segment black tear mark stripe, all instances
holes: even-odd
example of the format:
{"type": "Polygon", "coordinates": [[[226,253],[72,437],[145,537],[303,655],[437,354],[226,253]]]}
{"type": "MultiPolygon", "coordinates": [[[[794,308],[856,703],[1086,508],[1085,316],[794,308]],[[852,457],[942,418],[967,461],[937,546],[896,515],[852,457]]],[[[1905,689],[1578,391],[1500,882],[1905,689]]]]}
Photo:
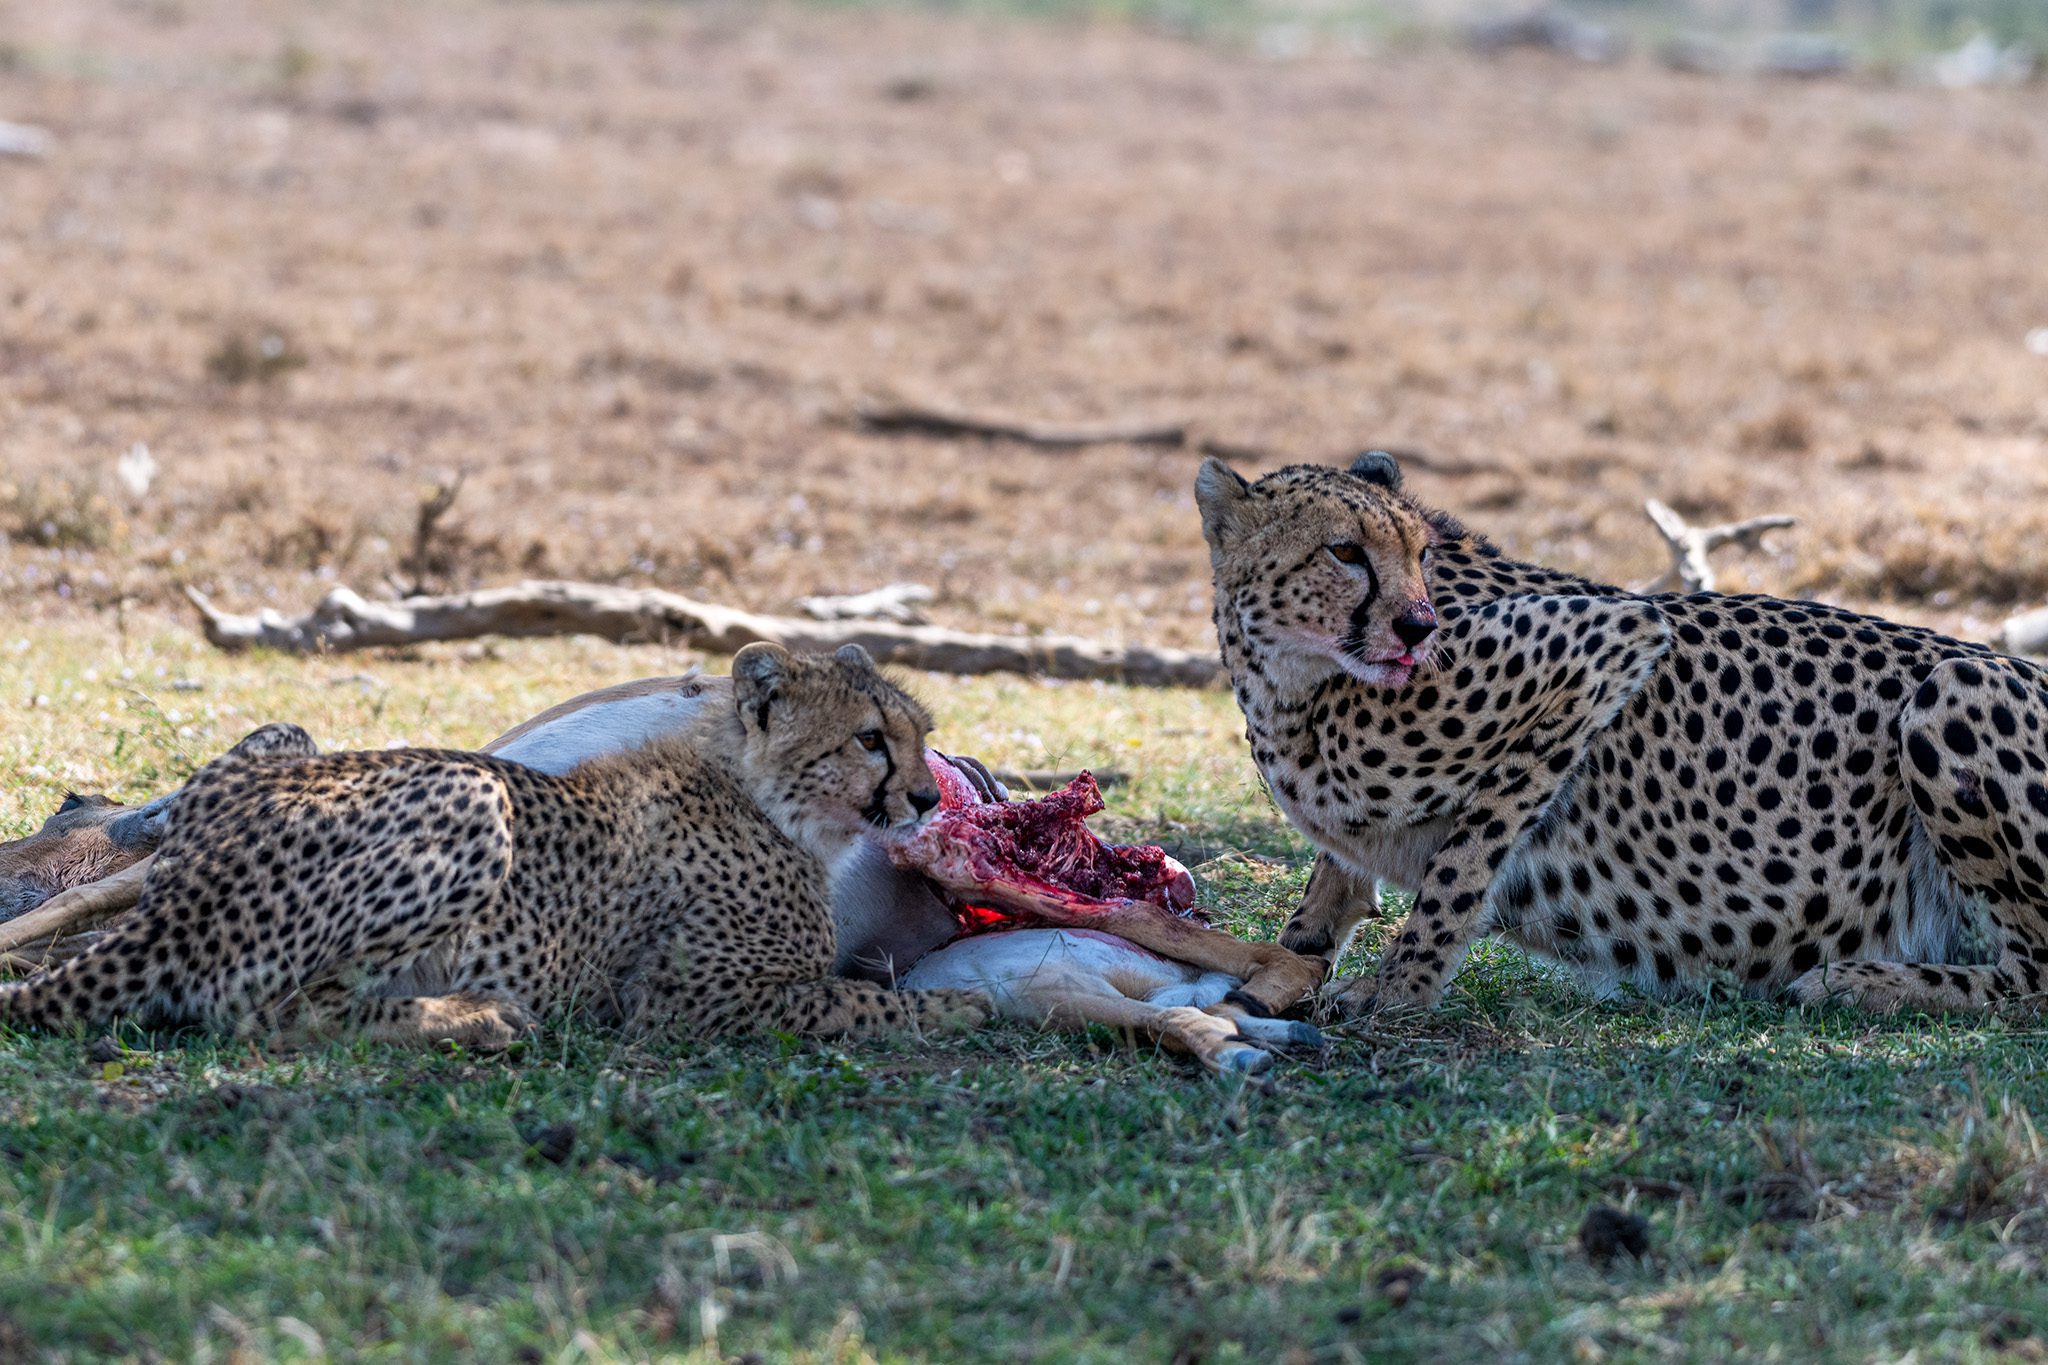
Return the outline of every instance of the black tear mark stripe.
{"type": "Polygon", "coordinates": [[[1356,642],[1362,643],[1371,623],[1371,613],[1381,594],[1381,585],[1379,577],[1369,555],[1364,563],[1368,585],[1366,595],[1350,613],[1351,638],[1356,642]]]}
{"type": "Polygon", "coordinates": [[[887,741],[887,717],[877,702],[876,715],[883,738],[882,753],[885,763],[885,773],[875,788],[869,804],[863,814],[869,823],[878,826],[885,825],[887,818],[886,800],[889,785],[896,772],[893,756],[887,741]]]}

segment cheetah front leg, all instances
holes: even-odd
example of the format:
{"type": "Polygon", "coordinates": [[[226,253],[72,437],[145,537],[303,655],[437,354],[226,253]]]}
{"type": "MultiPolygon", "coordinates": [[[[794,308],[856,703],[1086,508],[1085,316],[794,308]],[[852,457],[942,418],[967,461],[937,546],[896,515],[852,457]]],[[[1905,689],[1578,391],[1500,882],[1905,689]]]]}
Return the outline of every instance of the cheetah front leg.
{"type": "Polygon", "coordinates": [[[1336,1005],[1346,1017],[1389,1009],[1434,1007],[1482,926],[1487,888],[1505,856],[1533,824],[1563,782],[1560,777],[1528,767],[1498,768],[1488,795],[1470,806],[1431,860],[1414,905],[1382,957],[1375,978],[1355,977],[1338,993],[1336,1005]]]}
{"type": "Polygon", "coordinates": [[[1901,772],[1911,793],[1915,812],[1938,857],[1966,895],[1983,901],[1999,953],[1996,963],[1962,966],[1938,963],[1838,962],[1815,967],[1791,983],[1790,995],[1804,1004],[1836,1000],[1874,1010],[1981,1010],[2018,1001],[2035,1013],[2048,1003],[2048,792],[2048,683],[2033,666],[2001,658],[1953,659],[1935,667],[1900,714],[1901,772]]]}
{"type": "Polygon", "coordinates": [[[1382,959],[1374,980],[1356,979],[1339,993],[1335,1004],[1348,1016],[1388,1008],[1434,1006],[1485,922],[1487,892],[1502,863],[1568,783],[1591,739],[1637,696],[1669,644],[1668,628],[1654,605],[1641,599],[1590,597],[1519,597],[1493,602],[1459,623],[1451,646],[1458,656],[1487,661],[1482,683],[1496,682],[1495,705],[1478,713],[1498,734],[1492,749],[1477,756],[1474,764],[1491,763],[1473,783],[1467,803],[1423,872],[1415,904],[1382,959]]]}
{"type": "Polygon", "coordinates": [[[1295,953],[1320,959],[1331,968],[1342,956],[1359,923],[1380,904],[1376,880],[1357,876],[1342,866],[1327,852],[1318,852],[1300,904],[1280,933],[1280,945],[1295,953]]]}

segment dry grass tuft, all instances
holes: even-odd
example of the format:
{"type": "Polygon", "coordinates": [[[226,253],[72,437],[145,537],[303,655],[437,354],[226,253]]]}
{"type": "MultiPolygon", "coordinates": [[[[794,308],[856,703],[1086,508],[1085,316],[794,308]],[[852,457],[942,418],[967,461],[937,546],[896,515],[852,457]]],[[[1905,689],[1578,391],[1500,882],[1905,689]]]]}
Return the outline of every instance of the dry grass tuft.
{"type": "Polygon", "coordinates": [[[206,371],[214,379],[225,384],[270,383],[308,364],[307,359],[282,332],[265,330],[252,337],[238,332],[226,336],[206,358],[206,371]]]}
{"type": "Polygon", "coordinates": [[[1996,1114],[1987,1111],[1980,1098],[1961,1121],[1954,1151],[1935,1184],[1942,1200],[1935,1210],[1938,1219],[1950,1222],[2000,1222],[2007,1238],[2024,1229],[2028,1243],[2048,1243],[2048,1152],[2029,1112],[2008,1098],[2000,1100],[1996,1114]]]}
{"type": "Polygon", "coordinates": [[[1835,1207],[1828,1181],[1810,1151],[1804,1122],[1794,1127],[1779,1125],[1762,1127],[1753,1135],[1764,1169],[1755,1179],[1735,1185],[1727,1193],[1729,1202],[1741,1204],[1753,1203],[1763,1218],[1789,1222],[1811,1221],[1835,1207]]]}
{"type": "Polygon", "coordinates": [[[125,531],[125,524],[107,496],[91,485],[61,477],[33,478],[23,485],[0,483],[0,555],[4,555],[5,538],[16,538],[30,545],[53,550],[98,550],[112,547],[125,531]]]}
{"type": "Polygon", "coordinates": [[[1743,449],[1765,453],[1799,453],[1811,449],[1815,442],[1812,416],[1802,408],[1786,404],[1766,416],[1744,425],[1739,434],[1743,449]]]}

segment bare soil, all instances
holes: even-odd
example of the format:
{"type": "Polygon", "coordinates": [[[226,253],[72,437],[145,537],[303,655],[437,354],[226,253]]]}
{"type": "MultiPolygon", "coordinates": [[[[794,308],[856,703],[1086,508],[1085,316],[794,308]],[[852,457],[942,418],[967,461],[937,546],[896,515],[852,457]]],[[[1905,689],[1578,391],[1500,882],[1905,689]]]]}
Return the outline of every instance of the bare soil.
{"type": "Polygon", "coordinates": [[[1520,552],[1618,580],[1662,567],[1640,501],[1655,495],[1704,520],[1790,510],[1803,525],[1729,573],[1730,585],[1838,599],[1972,632],[2048,591],[2048,360],[2023,344],[2048,318],[2048,89],[1940,92],[1860,80],[1792,83],[1580,66],[1537,53],[1487,60],[1441,46],[1277,60],[1110,24],[1000,22],[898,10],[699,6],[0,0],[0,116],[51,129],[48,158],[0,161],[0,607],[22,614],[173,605],[188,581],[232,605],[307,602],[325,581],[404,582],[416,505],[437,479],[468,470],[430,587],[556,575],[649,582],[761,609],[908,577],[940,586],[939,620],[1195,643],[1208,639],[1206,563],[1190,493],[1195,451],[1127,446],[1057,454],[996,441],[868,434],[848,414],[865,397],[927,399],[1045,421],[1184,418],[1197,436],[1263,452],[1247,468],[1384,444],[1425,453],[1412,485],[1520,552]],[[143,441],[161,469],[141,498],[116,479],[116,457],[143,441]]]}

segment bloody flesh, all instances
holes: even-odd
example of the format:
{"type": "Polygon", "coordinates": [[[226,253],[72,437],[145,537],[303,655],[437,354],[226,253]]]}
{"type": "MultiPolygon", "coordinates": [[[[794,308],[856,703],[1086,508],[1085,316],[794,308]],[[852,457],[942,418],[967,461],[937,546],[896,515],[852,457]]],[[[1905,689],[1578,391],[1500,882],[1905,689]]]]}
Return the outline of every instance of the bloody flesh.
{"type": "Polygon", "coordinates": [[[1194,881],[1186,869],[1157,846],[1106,845],[1084,823],[1105,806],[1093,777],[1085,771],[1063,790],[1035,800],[988,803],[944,757],[928,750],[926,757],[940,788],[940,807],[915,833],[890,843],[890,854],[897,866],[920,871],[953,896],[964,928],[971,932],[1013,921],[1070,924],[1121,905],[1144,902],[1183,915],[1194,908],[1194,881]]]}

